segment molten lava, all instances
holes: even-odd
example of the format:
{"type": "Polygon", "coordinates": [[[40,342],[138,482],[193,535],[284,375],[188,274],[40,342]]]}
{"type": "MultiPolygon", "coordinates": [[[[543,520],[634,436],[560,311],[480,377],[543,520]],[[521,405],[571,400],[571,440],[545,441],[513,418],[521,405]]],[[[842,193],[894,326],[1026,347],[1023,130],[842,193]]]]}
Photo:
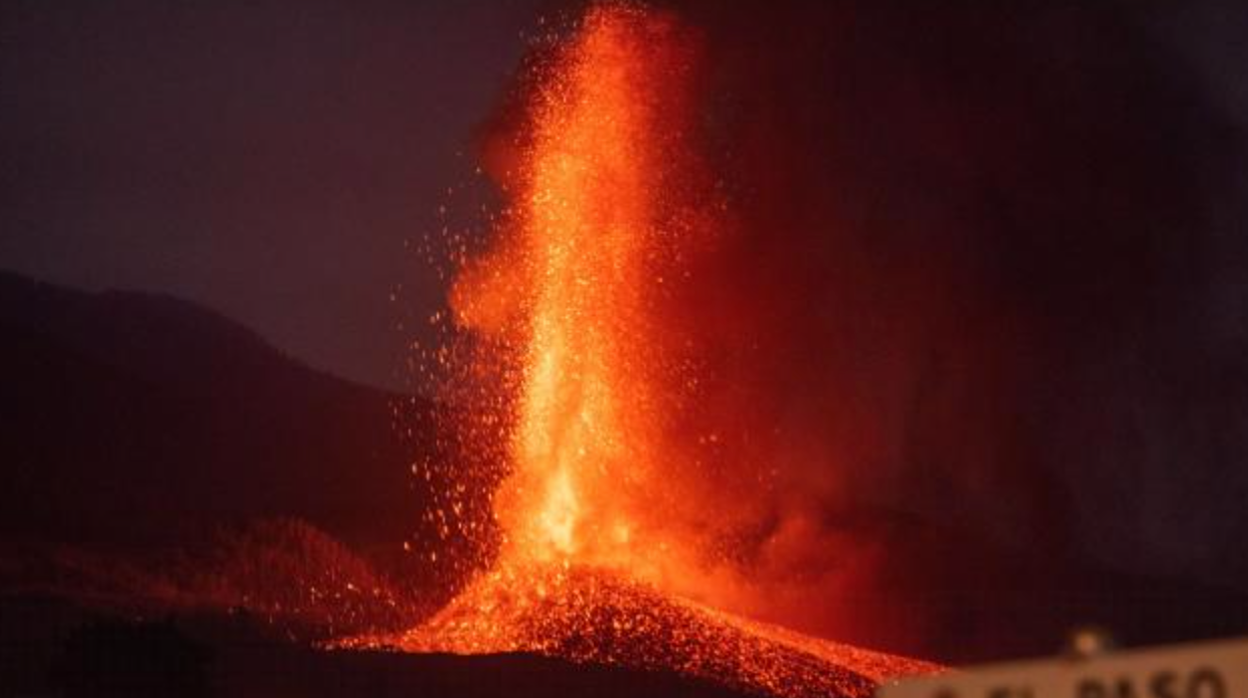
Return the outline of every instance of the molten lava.
{"type": "Polygon", "coordinates": [[[716,434],[703,435],[690,445],[680,416],[699,409],[698,345],[664,311],[692,272],[690,262],[728,228],[727,207],[688,135],[698,127],[693,107],[700,69],[697,37],[670,16],[623,3],[594,6],[538,76],[518,165],[507,176],[516,202],[498,231],[493,251],[464,265],[451,298],[457,322],[509,349],[491,360],[514,363],[517,392],[502,433],[510,469],[493,497],[493,513],[503,538],[491,571],[476,576],[459,597],[427,623],[398,637],[357,639],[348,645],[389,645],[412,651],[488,652],[535,651],[581,660],[676,670],[753,691],[782,695],[867,695],[882,676],[930,669],[926,665],[824,642],[723,613],[706,604],[716,599],[715,562],[703,534],[721,514],[713,497],[689,495],[714,475],[700,449],[714,448],[716,434]]]}
{"type": "Polygon", "coordinates": [[[453,299],[459,325],[495,334],[518,351],[519,392],[508,450],[512,469],[495,496],[494,511],[505,537],[502,559],[509,562],[578,563],[614,569],[661,584],[681,566],[681,537],[672,528],[677,512],[655,510],[680,484],[681,457],[668,447],[665,428],[695,382],[683,347],[671,347],[673,335],[655,320],[669,286],[679,282],[679,260],[712,236],[711,218],[698,210],[692,196],[703,179],[697,160],[680,136],[692,126],[687,107],[698,65],[694,42],[672,19],[622,4],[592,8],[575,38],[563,46],[532,101],[529,141],[519,173],[518,203],[492,254],[469,264],[456,285],[453,299]]]}
{"type": "Polygon", "coordinates": [[[653,389],[644,360],[645,290],[649,285],[647,255],[655,253],[655,216],[660,152],[653,138],[669,49],[663,43],[670,28],[635,14],[599,10],[590,17],[563,76],[543,93],[535,121],[536,135],[522,227],[533,286],[524,379],[514,451],[515,470],[498,499],[498,514],[510,537],[508,553],[545,561],[565,557],[597,562],[625,562],[632,557],[637,516],[624,495],[629,483],[649,478],[654,465],[645,447],[654,441],[654,406],[646,404],[653,389]],[[657,42],[645,48],[647,35],[657,42]]]}

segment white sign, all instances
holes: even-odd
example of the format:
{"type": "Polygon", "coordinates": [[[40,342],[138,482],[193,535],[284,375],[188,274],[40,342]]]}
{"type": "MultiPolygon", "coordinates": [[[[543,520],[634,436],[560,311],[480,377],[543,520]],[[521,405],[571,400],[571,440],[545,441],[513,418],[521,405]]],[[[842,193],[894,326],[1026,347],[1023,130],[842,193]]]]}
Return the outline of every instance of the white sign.
{"type": "Polygon", "coordinates": [[[976,667],[940,675],[894,681],[880,687],[876,698],[1248,698],[1248,639],[1187,644],[1153,649],[1112,652],[1094,657],[1031,661],[976,667]]]}

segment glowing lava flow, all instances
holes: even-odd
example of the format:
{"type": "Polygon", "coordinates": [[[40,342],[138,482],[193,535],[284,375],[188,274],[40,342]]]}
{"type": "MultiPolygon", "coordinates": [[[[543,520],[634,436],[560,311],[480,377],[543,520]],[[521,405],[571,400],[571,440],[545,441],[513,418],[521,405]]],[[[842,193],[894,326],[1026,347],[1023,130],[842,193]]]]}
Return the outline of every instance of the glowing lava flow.
{"type": "Polygon", "coordinates": [[[494,512],[504,537],[496,563],[429,622],[397,637],[359,638],[347,645],[387,645],[410,651],[488,652],[535,651],[577,660],[672,670],[767,694],[866,696],[885,675],[930,670],[928,665],[825,642],[729,615],[685,597],[698,583],[696,554],[681,523],[679,496],[681,463],[664,420],[689,400],[688,342],[658,320],[656,309],[683,272],[682,261],[716,235],[718,207],[683,133],[693,128],[690,105],[698,71],[696,43],[672,18],[629,5],[610,4],[593,7],[542,77],[530,111],[529,136],[516,179],[519,200],[492,253],[467,265],[452,297],[458,323],[518,348],[520,378],[509,448],[511,471],[494,497],[494,512]]]}

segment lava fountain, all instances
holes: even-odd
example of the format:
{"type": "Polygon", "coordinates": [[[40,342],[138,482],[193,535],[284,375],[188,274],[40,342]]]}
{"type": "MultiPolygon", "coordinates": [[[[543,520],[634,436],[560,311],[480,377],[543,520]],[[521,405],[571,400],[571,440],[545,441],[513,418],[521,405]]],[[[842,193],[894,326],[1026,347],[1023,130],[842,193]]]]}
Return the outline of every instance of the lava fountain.
{"type": "Polygon", "coordinates": [[[527,139],[515,178],[518,202],[490,253],[467,263],[453,290],[456,324],[492,336],[513,351],[518,396],[511,410],[507,454],[511,469],[494,496],[492,509],[503,534],[500,565],[577,564],[612,570],[665,587],[690,574],[692,551],[680,523],[680,494],[691,478],[670,435],[673,418],[688,408],[696,394],[697,370],[692,340],[665,326],[662,308],[687,273],[681,261],[714,241],[717,217],[708,213],[707,175],[686,141],[698,68],[696,40],[671,18],[626,5],[603,5],[590,10],[573,38],[558,47],[531,99],[527,139]]]}
{"type": "Polygon", "coordinates": [[[705,489],[715,476],[705,449],[714,447],[715,433],[691,435],[683,416],[698,409],[702,377],[700,343],[668,311],[697,267],[691,262],[731,228],[729,204],[693,144],[700,71],[698,37],[674,17],[632,4],[594,5],[538,70],[517,157],[504,179],[515,202],[499,225],[491,251],[465,262],[451,294],[455,322],[503,347],[487,360],[504,363],[517,393],[499,422],[509,469],[493,496],[493,514],[501,539],[495,561],[429,622],[397,637],[357,639],[347,644],[386,645],[410,651],[490,652],[535,651],[578,660],[668,669],[774,695],[867,695],[883,676],[930,669],[926,665],[818,640],[721,612],[711,605],[724,594],[707,541],[718,513],[705,489]]]}
{"type": "MultiPolygon", "coordinates": [[[[654,260],[664,254],[662,237],[676,233],[657,226],[664,155],[671,152],[669,138],[657,137],[664,125],[661,98],[681,91],[681,74],[689,69],[672,40],[672,26],[619,8],[591,12],[578,40],[567,51],[561,71],[540,93],[534,116],[534,138],[521,198],[524,208],[517,226],[519,250],[508,250],[476,272],[499,277],[499,266],[517,266],[521,271],[523,375],[513,446],[514,472],[500,492],[495,507],[507,539],[504,557],[546,562],[567,559],[631,568],[636,561],[637,533],[641,518],[628,491],[654,477],[657,439],[656,370],[650,363],[646,306],[655,283],[654,260]]],[[[512,289],[468,279],[461,288],[460,317],[471,325],[480,300],[493,304],[512,289]]]]}

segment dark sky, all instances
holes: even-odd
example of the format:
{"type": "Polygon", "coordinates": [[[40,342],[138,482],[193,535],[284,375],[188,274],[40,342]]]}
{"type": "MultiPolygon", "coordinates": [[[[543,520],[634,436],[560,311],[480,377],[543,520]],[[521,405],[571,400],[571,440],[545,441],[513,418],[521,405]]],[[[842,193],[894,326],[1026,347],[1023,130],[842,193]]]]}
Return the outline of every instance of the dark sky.
{"type": "Polygon", "coordinates": [[[129,2],[5,2],[0,67],[2,194],[0,200],[0,268],[75,287],[155,290],[201,302],[258,330],[278,347],[312,365],[369,383],[394,384],[405,337],[393,328],[402,313],[387,298],[397,282],[408,287],[400,300],[420,316],[441,294],[418,255],[404,253],[404,241],[418,242],[434,223],[447,188],[470,180],[474,131],[490,112],[524,49],[523,30],[534,26],[534,0],[383,2],[285,1],[190,3],[138,0],[129,2]]]}
{"type": "MultiPolygon", "coordinates": [[[[0,177],[0,267],[74,287],[156,290],[201,302],[260,331],[278,347],[314,366],[371,383],[396,385],[406,335],[393,329],[401,315],[420,317],[437,304],[442,289],[418,255],[404,252],[404,244],[438,228],[437,213],[448,187],[471,181],[473,134],[493,108],[524,50],[522,31],[535,29],[540,0],[346,2],[273,0],[188,4],[135,0],[128,2],[8,2],[3,6],[0,54],[0,177]],[[397,306],[387,300],[399,282],[407,287],[397,306]]],[[[1248,120],[1248,91],[1244,75],[1248,12],[1229,3],[1202,2],[1139,14],[1199,70],[1220,102],[1241,124],[1248,120]]],[[[459,216],[474,207],[455,203],[459,216]]]]}

